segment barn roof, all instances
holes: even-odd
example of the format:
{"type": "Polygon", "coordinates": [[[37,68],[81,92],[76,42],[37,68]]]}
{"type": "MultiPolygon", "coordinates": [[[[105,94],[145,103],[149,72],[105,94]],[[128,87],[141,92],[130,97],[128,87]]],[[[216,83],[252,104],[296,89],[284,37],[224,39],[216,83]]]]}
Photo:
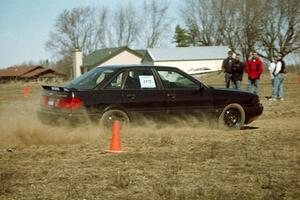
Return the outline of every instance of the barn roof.
{"type": "Polygon", "coordinates": [[[32,71],[39,69],[43,69],[42,68],[41,66],[19,66],[17,67],[11,67],[4,69],[0,70],[0,77],[18,77],[26,74],[31,72],[32,71]]]}
{"type": "Polygon", "coordinates": [[[153,61],[172,61],[193,60],[208,60],[219,59],[223,59],[227,57],[228,47],[226,46],[204,46],[200,47],[187,47],[165,48],[151,48],[147,49],[147,53],[145,54],[144,58],[150,59],[153,61]]]}
{"type": "Polygon", "coordinates": [[[20,77],[27,78],[28,78],[36,76],[40,76],[44,75],[43,76],[51,74],[58,74],[55,70],[47,68],[40,68],[25,74],[20,77]]]}
{"type": "Polygon", "coordinates": [[[25,66],[27,67],[21,66],[17,66],[15,67],[11,67],[1,70],[0,71],[0,77],[5,78],[14,77],[19,78],[23,78],[42,77],[50,77],[59,75],[64,76],[66,75],[59,73],[52,69],[41,67],[43,66],[25,66]]]}

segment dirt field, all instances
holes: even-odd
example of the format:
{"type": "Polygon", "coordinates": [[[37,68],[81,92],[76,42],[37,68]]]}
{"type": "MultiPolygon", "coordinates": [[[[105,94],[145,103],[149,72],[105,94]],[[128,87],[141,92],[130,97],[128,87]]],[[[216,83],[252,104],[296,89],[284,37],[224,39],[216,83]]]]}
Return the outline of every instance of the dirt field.
{"type": "MultiPolygon", "coordinates": [[[[147,123],[142,126],[121,131],[122,149],[127,152],[119,154],[109,154],[102,152],[109,147],[111,132],[102,131],[94,124],[76,128],[64,127],[53,127],[42,125],[36,117],[35,111],[39,103],[40,88],[39,84],[30,84],[30,94],[25,99],[22,95],[22,84],[14,84],[0,85],[0,199],[127,199],[173,199],[177,200],[204,199],[300,199],[300,86],[297,75],[288,73],[285,83],[285,102],[268,101],[265,97],[271,95],[271,86],[267,74],[263,76],[261,87],[260,96],[265,109],[262,116],[242,130],[227,131],[211,128],[205,123],[196,126],[187,122],[175,124],[161,124],[147,123]]],[[[223,75],[211,75],[200,78],[212,86],[223,86],[223,75]]],[[[246,88],[246,80],[241,87],[246,88]]]]}

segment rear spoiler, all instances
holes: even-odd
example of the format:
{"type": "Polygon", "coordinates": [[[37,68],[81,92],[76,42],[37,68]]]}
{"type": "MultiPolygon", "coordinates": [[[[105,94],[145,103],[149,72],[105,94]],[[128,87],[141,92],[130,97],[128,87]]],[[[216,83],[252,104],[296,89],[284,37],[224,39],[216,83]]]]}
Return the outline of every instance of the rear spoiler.
{"type": "Polygon", "coordinates": [[[60,91],[65,92],[74,91],[74,90],[63,87],[56,86],[52,86],[42,85],[43,89],[47,90],[56,91],[60,91]]]}

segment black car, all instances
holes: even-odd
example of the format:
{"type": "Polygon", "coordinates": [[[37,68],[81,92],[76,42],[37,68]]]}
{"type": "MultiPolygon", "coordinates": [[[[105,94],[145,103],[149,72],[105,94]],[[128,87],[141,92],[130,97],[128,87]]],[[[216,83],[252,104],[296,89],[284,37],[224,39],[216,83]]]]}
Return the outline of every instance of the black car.
{"type": "Polygon", "coordinates": [[[48,86],[42,86],[43,90],[40,107],[38,111],[38,116],[41,121],[47,123],[56,123],[64,119],[70,122],[76,122],[84,120],[91,120],[99,122],[102,126],[109,126],[117,119],[124,125],[126,125],[140,115],[149,116],[156,118],[162,117],[183,116],[187,115],[213,117],[221,125],[232,128],[240,128],[256,119],[263,111],[263,107],[260,103],[257,95],[245,92],[228,89],[218,89],[205,85],[193,77],[174,67],[137,65],[120,65],[118,66],[105,66],[96,68],[67,83],[64,87],[48,86]]]}

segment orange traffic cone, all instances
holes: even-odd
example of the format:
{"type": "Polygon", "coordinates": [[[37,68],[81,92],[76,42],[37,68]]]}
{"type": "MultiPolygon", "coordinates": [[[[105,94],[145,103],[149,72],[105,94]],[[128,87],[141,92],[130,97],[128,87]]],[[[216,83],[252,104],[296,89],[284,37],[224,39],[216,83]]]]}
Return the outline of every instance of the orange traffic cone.
{"type": "Polygon", "coordinates": [[[30,89],[28,85],[25,85],[23,88],[23,97],[27,97],[29,95],[30,89]]]}
{"type": "Polygon", "coordinates": [[[123,152],[121,150],[121,141],[119,131],[119,122],[120,121],[116,120],[114,122],[112,133],[112,138],[111,140],[110,149],[106,151],[108,152],[113,153],[119,153],[123,152]]]}

